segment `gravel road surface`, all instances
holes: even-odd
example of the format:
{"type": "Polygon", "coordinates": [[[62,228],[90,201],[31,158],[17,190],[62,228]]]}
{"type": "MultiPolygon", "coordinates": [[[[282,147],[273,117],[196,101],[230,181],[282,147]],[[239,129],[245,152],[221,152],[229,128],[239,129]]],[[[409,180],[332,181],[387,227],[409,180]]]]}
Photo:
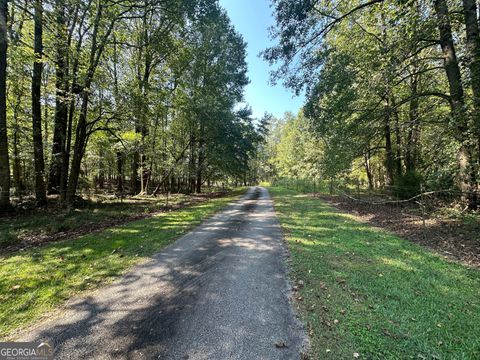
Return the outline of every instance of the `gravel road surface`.
{"type": "Polygon", "coordinates": [[[245,196],[153,257],[151,261],[138,266],[114,283],[87,296],[70,300],[64,309],[52,318],[23,335],[17,341],[39,341],[48,340],[54,344],[56,359],[242,359],[248,360],[267,359],[300,359],[305,343],[304,332],[289,303],[290,290],[284,266],[285,252],[280,229],[267,190],[259,186],[248,189],[245,196]]]}

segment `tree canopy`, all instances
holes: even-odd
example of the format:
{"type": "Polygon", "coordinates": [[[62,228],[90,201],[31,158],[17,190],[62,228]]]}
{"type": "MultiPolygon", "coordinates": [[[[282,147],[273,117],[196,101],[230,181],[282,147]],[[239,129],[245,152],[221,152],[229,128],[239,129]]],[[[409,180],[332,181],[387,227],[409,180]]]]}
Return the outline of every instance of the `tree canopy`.
{"type": "Polygon", "coordinates": [[[248,83],[246,57],[246,44],[216,0],[191,1],[187,0],[88,0],[44,0],[28,1],[16,0],[1,2],[0,23],[1,54],[0,63],[0,175],[1,209],[8,209],[11,195],[22,197],[34,191],[38,205],[44,205],[47,200],[46,194],[58,194],[64,204],[71,205],[78,193],[94,187],[100,189],[107,187],[119,194],[156,194],[169,191],[200,192],[206,182],[233,180],[246,183],[253,175],[253,160],[263,136],[249,108],[242,105],[244,88],[248,83]]]}
{"type": "Polygon", "coordinates": [[[306,91],[305,115],[309,120],[309,130],[324,143],[323,154],[315,161],[330,165],[324,171],[324,177],[339,176],[352,172],[360,165],[368,178],[370,187],[400,186],[408,179],[416,179],[435,189],[457,187],[461,198],[474,210],[478,205],[478,189],[480,146],[479,66],[480,62],[480,39],[478,29],[478,15],[476,2],[467,0],[462,2],[409,0],[336,1],[332,2],[315,1],[273,0],[276,24],[270,31],[277,44],[263,51],[263,57],[271,63],[280,65],[272,74],[273,80],[280,81],[296,92],[306,91]]]}

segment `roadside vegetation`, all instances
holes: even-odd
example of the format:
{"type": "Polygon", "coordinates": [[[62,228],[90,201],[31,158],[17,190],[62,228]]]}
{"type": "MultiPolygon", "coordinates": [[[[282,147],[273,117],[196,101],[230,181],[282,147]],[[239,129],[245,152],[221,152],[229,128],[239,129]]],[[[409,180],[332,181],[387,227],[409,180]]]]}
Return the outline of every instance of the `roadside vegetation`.
{"type": "Polygon", "coordinates": [[[358,221],[352,216],[339,212],[319,199],[280,187],[270,189],[290,253],[291,276],[295,286],[294,299],[310,338],[312,359],[346,359],[350,358],[383,359],[473,359],[480,357],[480,274],[477,270],[448,261],[413,243],[383,230],[358,221]]]}
{"type": "Polygon", "coordinates": [[[168,193],[201,193],[204,189],[217,184],[253,182],[256,176],[253,164],[258,144],[263,141],[268,114],[262,120],[254,118],[252,110],[244,100],[244,90],[249,81],[247,75],[246,44],[217,0],[194,1],[186,0],[97,0],[93,1],[63,0],[2,1],[0,5],[0,216],[21,209],[25,199],[35,198],[35,206],[77,208],[78,198],[96,192],[119,197],[134,195],[157,196],[168,193]]]}
{"type": "Polygon", "coordinates": [[[382,228],[423,246],[434,252],[472,267],[480,268],[480,211],[464,211],[455,200],[456,194],[429,192],[423,193],[409,200],[400,199],[386,189],[369,190],[361,187],[357,184],[339,181],[332,188],[330,182],[316,179],[300,179],[280,178],[269,184],[294,190],[317,197],[341,211],[346,212],[374,226],[382,228]]]}
{"type": "Polygon", "coordinates": [[[210,198],[225,195],[227,191],[215,191],[211,189],[206,189],[204,194],[167,194],[154,197],[150,196],[130,196],[120,199],[114,196],[96,194],[90,199],[83,199],[77,202],[75,208],[63,208],[60,204],[54,205],[54,201],[50,200],[50,206],[46,208],[38,208],[31,206],[33,202],[28,203],[29,207],[22,209],[18,208],[16,212],[0,217],[0,254],[39,245],[43,243],[70,238],[96,231],[145,217],[160,211],[169,211],[195,203],[205,201],[210,198]]]}
{"type": "Polygon", "coordinates": [[[297,93],[305,92],[305,105],[298,114],[287,114],[273,126],[266,150],[269,161],[264,170],[272,178],[279,177],[321,179],[335,185],[346,183],[365,189],[388,192],[400,199],[407,199],[424,191],[448,192],[462,211],[474,211],[480,208],[480,42],[478,2],[471,0],[456,1],[440,0],[429,1],[419,0],[400,1],[386,0],[362,1],[358,0],[318,1],[271,0],[276,21],[271,31],[275,44],[263,52],[264,59],[276,65],[271,77],[297,93]]]}
{"type": "Polygon", "coordinates": [[[0,257],[0,339],[4,339],[15,330],[33,323],[69,298],[85,290],[96,288],[111,281],[135,264],[148,260],[149,256],[157,252],[209,216],[213,214],[240,195],[245,190],[239,189],[224,197],[212,199],[202,203],[170,212],[158,213],[151,217],[108,229],[96,234],[53,243],[41,247],[33,248],[0,257]]]}

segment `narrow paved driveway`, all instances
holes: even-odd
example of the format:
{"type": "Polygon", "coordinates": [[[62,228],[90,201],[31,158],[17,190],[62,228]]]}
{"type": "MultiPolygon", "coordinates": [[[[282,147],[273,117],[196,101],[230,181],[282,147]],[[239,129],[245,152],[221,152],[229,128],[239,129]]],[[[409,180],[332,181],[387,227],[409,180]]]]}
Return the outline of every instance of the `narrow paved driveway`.
{"type": "Polygon", "coordinates": [[[284,250],[279,226],[267,190],[257,187],[250,189],[244,197],[155,256],[148,263],[138,266],[115,283],[94,293],[88,297],[78,298],[69,302],[65,311],[29,333],[20,340],[51,340],[56,348],[56,358],[63,359],[242,359],[250,360],[265,359],[299,359],[304,340],[303,331],[293,312],[288,299],[289,291],[284,265],[284,250]]]}

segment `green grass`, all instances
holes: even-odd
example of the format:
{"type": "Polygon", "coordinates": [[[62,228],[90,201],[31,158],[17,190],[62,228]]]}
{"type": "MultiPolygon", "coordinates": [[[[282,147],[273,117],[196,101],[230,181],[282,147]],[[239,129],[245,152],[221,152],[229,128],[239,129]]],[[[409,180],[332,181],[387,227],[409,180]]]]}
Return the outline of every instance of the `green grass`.
{"type": "Polygon", "coordinates": [[[176,211],[158,214],[153,217],[133,222],[98,233],[70,240],[54,243],[38,248],[20,252],[8,256],[0,257],[0,339],[4,339],[16,329],[32,324],[40,317],[72,296],[88,289],[92,289],[109,282],[135,264],[145,260],[163,247],[171,243],[181,235],[240,195],[244,190],[237,190],[226,197],[213,199],[206,202],[176,211]]]}
{"type": "MultiPolygon", "coordinates": [[[[51,203],[49,207],[20,212],[15,216],[0,218],[0,247],[10,245],[20,241],[33,235],[48,235],[63,231],[74,230],[79,228],[111,219],[158,211],[165,206],[166,202],[165,196],[158,197],[130,197],[121,201],[117,199],[103,199],[102,201],[88,200],[83,200],[80,205],[70,210],[59,208],[56,203],[51,203]]],[[[188,200],[188,195],[177,194],[169,197],[169,205],[188,200]]]]}
{"type": "Polygon", "coordinates": [[[447,261],[415,244],[381,230],[357,221],[353,217],[338,212],[321,201],[297,192],[276,187],[270,189],[291,254],[290,262],[292,280],[298,284],[301,280],[297,297],[301,299],[297,303],[311,341],[311,358],[316,359],[352,359],[355,352],[365,359],[480,359],[480,271],[447,261]]]}

